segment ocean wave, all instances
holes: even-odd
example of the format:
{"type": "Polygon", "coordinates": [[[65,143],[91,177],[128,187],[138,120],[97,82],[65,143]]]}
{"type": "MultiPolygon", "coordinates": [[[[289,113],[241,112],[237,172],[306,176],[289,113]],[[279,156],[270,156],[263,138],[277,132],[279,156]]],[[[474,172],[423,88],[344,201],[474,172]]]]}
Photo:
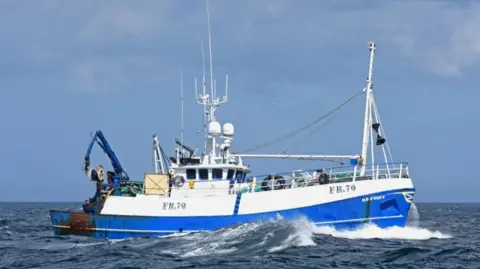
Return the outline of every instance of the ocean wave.
{"type": "Polygon", "coordinates": [[[450,234],[445,234],[439,231],[432,231],[426,228],[416,227],[415,226],[397,227],[381,228],[373,224],[366,224],[364,225],[352,230],[341,230],[339,231],[331,227],[314,227],[315,233],[329,235],[339,238],[354,239],[388,239],[411,240],[445,239],[453,238],[450,234]]]}
{"type": "MultiPolygon", "coordinates": [[[[263,251],[273,253],[282,251],[290,248],[307,247],[317,246],[316,242],[326,235],[337,238],[352,239],[426,240],[431,239],[448,239],[453,237],[451,235],[437,231],[432,231],[426,228],[416,227],[393,227],[383,229],[372,224],[368,224],[353,230],[337,230],[329,226],[319,227],[303,218],[293,221],[277,220],[277,221],[249,223],[208,232],[202,232],[187,234],[165,236],[161,238],[169,246],[165,246],[166,250],[162,250],[162,253],[184,257],[190,257],[227,254],[235,252],[236,255],[249,254],[257,254],[263,251]]],[[[151,246],[159,243],[158,240],[147,245],[151,246]]]]}
{"type": "MultiPolygon", "coordinates": [[[[445,209],[440,215],[436,210],[438,205],[420,205],[422,215],[411,213],[407,227],[392,227],[383,229],[369,223],[352,230],[339,230],[326,226],[317,226],[302,217],[291,222],[278,217],[268,221],[236,225],[213,231],[182,233],[150,238],[133,238],[122,240],[106,240],[74,236],[55,236],[45,215],[44,209],[25,209],[25,214],[20,210],[13,215],[8,211],[0,216],[3,221],[0,230],[0,251],[2,255],[0,262],[0,268],[60,267],[65,268],[92,267],[108,261],[106,268],[150,268],[154,266],[165,268],[212,267],[223,268],[227,267],[274,268],[316,268],[320,263],[322,268],[401,268],[414,267],[457,268],[460,264],[466,268],[478,266],[480,251],[478,207],[467,206],[459,208],[454,216],[445,209]]],[[[442,206],[447,209],[452,206],[442,206]]]]}

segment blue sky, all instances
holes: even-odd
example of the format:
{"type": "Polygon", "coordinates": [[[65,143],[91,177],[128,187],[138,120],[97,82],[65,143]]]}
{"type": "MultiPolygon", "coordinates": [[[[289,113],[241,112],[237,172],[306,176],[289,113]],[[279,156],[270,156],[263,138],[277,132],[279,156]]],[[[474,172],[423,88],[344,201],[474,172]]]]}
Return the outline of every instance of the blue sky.
{"type": "MultiPolygon", "coordinates": [[[[229,72],[229,103],[219,109],[218,117],[221,122],[233,122],[237,128],[232,150],[245,149],[288,132],[324,114],[364,87],[368,69],[368,41],[373,40],[377,43],[374,77],[375,93],[389,143],[395,160],[408,161],[417,190],[417,201],[480,201],[478,190],[480,186],[475,172],[480,124],[477,117],[480,113],[477,69],[480,57],[480,5],[472,1],[258,1],[228,1],[212,0],[210,4],[212,27],[214,73],[219,85],[224,85],[224,73],[229,72]]],[[[27,3],[13,0],[0,2],[0,116],[2,126],[0,137],[0,201],[82,201],[95,191],[81,170],[84,154],[90,140],[90,132],[100,129],[104,132],[126,170],[132,178],[143,180],[143,173],[152,171],[151,158],[152,134],[157,132],[164,147],[173,155],[174,138],[180,137],[180,69],[183,70],[185,97],[185,141],[192,146],[202,149],[202,135],[197,135],[203,124],[202,107],[194,104],[194,77],[202,78],[200,41],[207,42],[206,15],[204,1],[32,1],[27,3]]],[[[358,100],[315,136],[292,149],[290,153],[359,154],[361,145],[363,100],[358,100]]],[[[316,168],[319,164],[312,162],[297,162],[250,160],[251,167],[258,174],[300,168],[316,168]]],[[[264,149],[258,153],[278,153],[298,141],[302,136],[264,149]]],[[[94,163],[110,164],[99,147],[94,147],[94,163]]]]}

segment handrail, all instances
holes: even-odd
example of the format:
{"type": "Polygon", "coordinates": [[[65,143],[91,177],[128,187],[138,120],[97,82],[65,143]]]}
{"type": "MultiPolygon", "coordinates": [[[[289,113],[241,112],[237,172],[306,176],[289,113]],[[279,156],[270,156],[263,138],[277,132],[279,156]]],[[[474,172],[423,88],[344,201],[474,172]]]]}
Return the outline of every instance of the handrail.
{"type": "MultiPolygon", "coordinates": [[[[345,166],[336,168],[324,168],[323,171],[329,179],[336,180],[336,181],[350,179],[355,180],[363,180],[366,178],[376,179],[391,178],[398,178],[409,175],[408,166],[405,162],[403,165],[393,168],[387,166],[383,167],[378,165],[373,169],[366,169],[363,177],[360,176],[360,169],[356,166],[345,166]]],[[[272,178],[279,177],[289,180],[293,178],[301,178],[308,177],[317,180],[319,173],[316,172],[320,169],[315,169],[305,170],[298,169],[287,172],[248,176],[240,178],[225,179],[207,180],[192,180],[196,182],[210,182],[227,181],[232,184],[237,183],[248,183],[255,179],[258,181],[262,181],[268,177],[272,178]]]]}
{"type": "MultiPolygon", "coordinates": [[[[228,191],[225,194],[233,195],[239,193],[246,193],[270,191],[275,191],[287,189],[303,188],[318,185],[328,185],[338,183],[350,182],[354,183],[358,181],[369,180],[393,180],[408,177],[408,167],[406,164],[399,169],[395,169],[393,172],[388,170],[388,168],[379,168],[379,166],[373,169],[366,170],[366,176],[360,176],[360,170],[356,167],[352,170],[348,171],[332,172],[326,181],[321,183],[319,179],[308,173],[304,170],[301,171],[295,170],[288,173],[278,173],[267,175],[271,177],[267,183],[267,184],[264,183],[266,178],[262,178],[252,177],[253,180],[240,182],[236,181],[222,180],[229,183],[228,187],[222,186],[217,186],[214,188],[208,185],[204,186],[196,185],[194,189],[198,192],[204,194],[220,194],[224,191],[228,191]],[[302,178],[296,178],[291,175],[296,171],[301,172],[302,178]],[[281,176],[281,179],[275,176],[281,176]],[[297,182],[297,179],[303,179],[301,180],[297,182]]],[[[179,189],[186,193],[190,192],[190,189],[179,189]]],[[[206,182],[210,181],[202,181],[206,182]]]]}
{"type": "MultiPolygon", "coordinates": [[[[306,170],[298,169],[287,172],[283,172],[279,173],[277,172],[268,174],[254,175],[249,176],[245,177],[245,179],[249,178],[258,177],[265,177],[274,175],[291,174],[296,171],[307,172],[315,172],[321,168],[316,168],[318,169],[308,169],[306,170]]],[[[356,166],[371,166],[371,164],[367,165],[349,165],[330,167],[324,167],[320,169],[332,171],[340,169],[352,168],[354,171],[356,166]]],[[[374,163],[373,165],[378,167],[382,166],[397,165],[402,165],[399,167],[408,167],[408,162],[393,162],[389,163],[374,163]]],[[[364,171],[372,171],[371,169],[367,169],[364,171]]],[[[400,168],[395,168],[392,170],[396,170],[400,168]]]]}
{"type": "MultiPolygon", "coordinates": [[[[399,166],[390,170],[392,163],[383,163],[374,165],[372,169],[365,169],[365,174],[361,176],[361,170],[355,165],[342,166],[329,168],[323,168],[323,172],[319,173],[317,169],[302,170],[298,169],[287,172],[244,177],[239,178],[212,180],[187,180],[190,181],[207,183],[223,181],[226,185],[215,185],[214,187],[209,184],[194,184],[195,188],[180,188],[173,185],[171,190],[175,192],[179,191],[188,195],[196,193],[202,195],[214,195],[244,193],[271,191],[276,191],[286,189],[303,188],[318,185],[326,185],[349,182],[353,183],[366,180],[393,180],[403,178],[409,178],[408,162],[401,162],[399,166]]],[[[107,195],[108,196],[112,195],[113,188],[107,195]]]]}
{"type": "MultiPolygon", "coordinates": [[[[394,170],[389,170],[392,163],[387,163],[383,164],[378,164],[372,169],[365,169],[365,174],[361,176],[361,170],[356,166],[342,166],[331,168],[323,168],[323,173],[317,173],[318,169],[304,170],[298,169],[282,173],[275,173],[256,176],[252,176],[240,178],[213,180],[187,180],[190,181],[208,183],[223,181],[225,185],[198,184],[194,184],[194,188],[190,188],[178,187],[174,184],[171,191],[175,193],[179,192],[180,195],[200,195],[200,197],[224,195],[234,195],[240,193],[251,193],[301,188],[323,185],[327,186],[331,184],[342,183],[355,183],[359,181],[372,180],[394,180],[402,178],[409,178],[408,163],[400,163],[400,167],[394,167],[394,170]]],[[[113,194],[111,189],[107,197],[113,194]]],[[[163,190],[166,192],[168,188],[163,190]]]]}

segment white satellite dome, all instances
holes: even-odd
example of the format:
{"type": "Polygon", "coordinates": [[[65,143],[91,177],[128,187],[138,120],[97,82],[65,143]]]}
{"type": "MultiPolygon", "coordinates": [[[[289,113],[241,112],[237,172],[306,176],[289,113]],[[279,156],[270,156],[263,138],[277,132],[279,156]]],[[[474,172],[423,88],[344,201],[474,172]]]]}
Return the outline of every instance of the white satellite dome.
{"type": "Polygon", "coordinates": [[[233,136],[234,134],[234,125],[230,123],[225,123],[223,126],[223,132],[224,136],[233,136]]]}
{"type": "Polygon", "coordinates": [[[221,135],[221,126],[219,122],[210,122],[209,125],[209,134],[215,136],[221,135]]]}

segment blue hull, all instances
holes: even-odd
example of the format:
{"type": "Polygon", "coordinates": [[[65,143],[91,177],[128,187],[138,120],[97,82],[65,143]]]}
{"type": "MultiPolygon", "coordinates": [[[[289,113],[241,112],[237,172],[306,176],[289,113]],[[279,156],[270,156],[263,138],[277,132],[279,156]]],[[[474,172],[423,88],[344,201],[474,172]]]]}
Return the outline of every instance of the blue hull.
{"type": "Polygon", "coordinates": [[[50,210],[52,225],[56,235],[78,235],[89,236],[101,239],[124,239],[134,237],[143,237],[160,236],[175,233],[214,230],[237,224],[259,221],[267,221],[281,217],[286,220],[294,220],[304,216],[311,222],[318,226],[332,226],[339,230],[355,228],[366,223],[373,223],[382,228],[394,226],[404,227],[407,221],[408,213],[411,203],[401,192],[409,192],[409,197],[413,198],[414,189],[405,189],[374,194],[307,207],[262,213],[243,215],[192,217],[163,217],[141,216],[105,215],[59,210],[50,210]]]}

